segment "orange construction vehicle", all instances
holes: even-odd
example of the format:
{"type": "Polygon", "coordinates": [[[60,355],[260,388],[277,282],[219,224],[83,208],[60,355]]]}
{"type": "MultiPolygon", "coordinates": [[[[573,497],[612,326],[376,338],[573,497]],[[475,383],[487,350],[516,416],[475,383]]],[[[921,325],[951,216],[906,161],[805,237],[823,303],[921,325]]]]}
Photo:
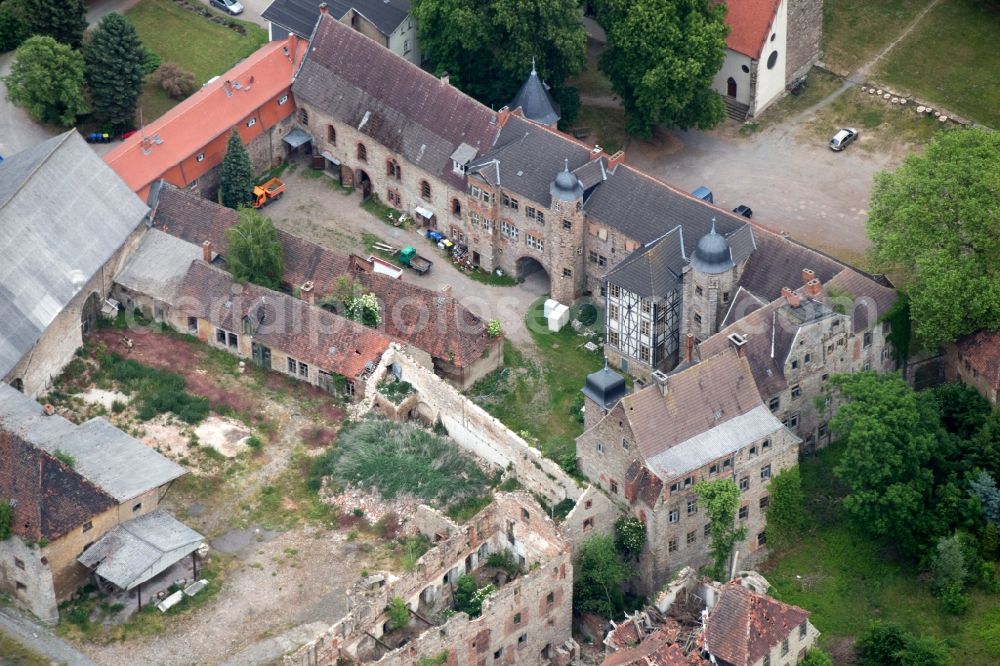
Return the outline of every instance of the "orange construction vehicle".
{"type": "Polygon", "coordinates": [[[272,178],[264,183],[253,188],[253,194],[254,198],[251,206],[256,209],[261,208],[270,203],[281,198],[285,190],[285,184],[277,178],[272,178]]]}

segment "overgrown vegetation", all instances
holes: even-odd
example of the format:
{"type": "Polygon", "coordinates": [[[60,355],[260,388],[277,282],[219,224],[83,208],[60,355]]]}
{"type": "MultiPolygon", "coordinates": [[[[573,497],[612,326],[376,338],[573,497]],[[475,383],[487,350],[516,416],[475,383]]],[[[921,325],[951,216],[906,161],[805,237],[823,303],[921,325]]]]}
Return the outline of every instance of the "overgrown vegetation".
{"type": "Polygon", "coordinates": [[[728,563],[736,543],[746,538],[746,525],[737,525],[736,519],[740,500],[740,491],[733,479],[719,479],[714,481],[702,480],[695,485],[694,490],[698,497],[698,503],[706,509],[711,527],[711,550],[714,562],[708,570],[714,580],[727,580],[728,563]]]}
{"type": "Polygon", "coordinates": [[[472,458],[450,441],[425,431],[410,423],[398,423],[379,418],[370,418],[362,421],[345,424],[339,432],[335,446],[316,459],[311,469],[310,486],[318,490],[323,478],[329,477],[336,488],[348,485],[363,488],[374,488],[387,500],[406,494],[445,508],[461,505],[466,502],[488,500],[490,493],[490,480],[472,458]]]}
{"type": "Polygon", "coordinates": [[[635,606],[634,600],[627,598],[623,587],[635,574],[635,569],[623,560],[615,545],[614,540],[608,536],[595,536],[581,545],[577,553],[574,564],[573,605],[574,611],[595,613],[606,618],[620,617],[622,612],[635,606]]]}
{"type": "Polygon", "coordinates": [[[768,486],[769,503],[766,512],[767,521],[766,532],[767,542],[771,547],[780,549],[788,546],[798,539],[807,522],[804,506],[805,500],[802,490],[799,468],[795,466],[784,470],[772,478],[768,486]]]}
{"type": "Polygon", "coordinates": [[[622,516],[615,522],[615,544],[617,549],[628,556],[637,558],[641,552],[646,542],[646,525],[635,516],[622,516]]]}
{"type": "Polygon", "coordinates": [[[405,601],[399,597],[392,597],[386,610],[390,632],[406,627],[409,622],[409,610],[405,601]]]}
{"type": "Polygon", "coordinates": [[[0,543],[10,537],[13,512],[8,499],[0,498],[0,543]]]}
{"type": "Polygon", "coordinates": [[[455,610],[459,612],[466,612],[471,619],[477,617],[481,614],[483,602],[497,590],[493,584],[487,584],[483,586],[479,586],[474,576],[470,574],[463,574],[457,579],[453,596],[455,610]]]}
{"type": "Polygon", "coordinates": [[[408,396],[416,392],[411,384],[404,380],[388,379],[378,385],[378,391],[396,405],[398,405],[408,396]]]}
{"type": "Polygon", "coordinates": [[[207,416],[209,411],[209,404],[206,398],[192,395],[185,390],[185,379],[180,375],[153,368],[111,352],[97,350],[96,357],[99,365],[92,375],[93,380],[100,386],[114,385],[120,390],[138,399],[139,408],[138,415],[141,420],[148,420],[159,414],[171,412],[184,421],[191,424],[197,424],[207,416]]]}

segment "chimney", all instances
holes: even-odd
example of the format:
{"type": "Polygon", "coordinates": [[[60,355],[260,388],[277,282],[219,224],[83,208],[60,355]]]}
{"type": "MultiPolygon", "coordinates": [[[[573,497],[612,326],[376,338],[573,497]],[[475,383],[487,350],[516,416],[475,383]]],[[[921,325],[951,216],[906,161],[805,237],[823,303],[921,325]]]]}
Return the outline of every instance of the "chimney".
{"type": "Polygon", "coordinates": [[[441,83],[445,85],[449,85],[450,83],[450,76],[448,72],[444,72],[439,78],[440,78],[441,83]]]}
{"type": "Polygon", "coordinates": [[[801,299],[799,295],[787,287],[783,287],[781,292],[782,297],[784,297],[788,305],[793,308],[798,308],[801,304],[801,299]]]}
{"type": "Polygon", "coordinates": [[[43,415],[48,416],[52,416],[55,412],[55,407],[51,404],[47,403],[42,407],[43,415]]]}
{"type": "Polygon", "coordinates": [[[314,304],[315,297],[314,290],[314,282],[310,280],[303,283],[300,288],[301,298],[310,304],[314,304]]]}
{"type": "Polygon", "coordinates": [[[625,158],[625,154],[623,150],[619,150],[610,157],[608,161],[608,165],[607,170],[613,173],[619,165],[624,164],[625,158]]]}
{"type": "Polygon", "coordinates": [[[662,396],[667,395],[668,385],[668,376],[660,370],[651,373],[651,378],[657,386],[662,396]]]}
{"type": "Polygon", "coordinates": [[[692,362],[694,345],[694,334],[688,333],[686,337],[686,346],[685,359],[686,363],[690,364],[692,362]]]}
{"type": "Polygon", "coordinates": [[[604,152],[599,145],[595,145],[589,152],[589,156],[590,162],[601,157],[604,156],[604,152]]]}
{"type": "Polygon", "coordinates": [[[736,349],[738,356],[743,357],[745,353],[745,346],[747,343],[747,339],[745,336],[738,333],[732,333],[726,337],[730,342],[732,346],[736,349]]]}
{"type": "Polygon", "coordinates": [[[210,240],[205,240],[202,245],[203,255],[203,260],[207,263],[211,263],[212,259],[212,244],[210,240]]]}
{"type": "Polygon", "coordinates": [[[812,280],[816,278],[815,272],[813,270],[805,267],[802,271],[802,278],[803,284],[808,284],[812,280]]]}
{"type": "Polygon", "coordinates": [[[328,14],[329,8],[327,3],[326,2],[322,2],[319,6],[320,14],[324,15],[328,14]]]}
{"type": "Polygon", "coordinates": [[[821,295],[822,291],[822,285],[818,279],[814,278],[806,282],[806,290],[809,295],[815,297],[821,295]]]}

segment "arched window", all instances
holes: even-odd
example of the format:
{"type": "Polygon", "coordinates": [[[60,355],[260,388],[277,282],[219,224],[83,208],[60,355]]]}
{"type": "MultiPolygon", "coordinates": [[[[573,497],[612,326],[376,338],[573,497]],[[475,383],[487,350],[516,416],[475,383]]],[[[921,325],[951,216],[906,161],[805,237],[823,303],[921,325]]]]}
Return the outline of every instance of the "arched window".
{"type": "Polygon", "coordinates": [[[362,143],[358,143],[357,148],[357,158],[362,161],[367,161],[367,151],[366,146],[362,143]]]}
{"type": "Polygon", "coordinates": [[[776,63],[778,56],[778,51],[772,51],[767,60],[766,64],[768,69],[773,69],[776,63]]]}
{"type": "Polygon", "coordinates": [[[308,126],[309,121],[309,117],[307,109],[303,108],[299,108],[299,122],[304,125],[308,126]]]}
{"type": "Polygon", "coordinates": [[[386,176],[393,177],[399,181],[401,178],[401,168],[398,162],[394,158],[389,158],[386,162],[386,176]]]}
{"type": "Polygon", "coordinates": [[[336,145],[336,129],[332,124],[327,126],[327,142],[333,145],[336,145]]]}
{"type": "Polygon", "coordinates": [[[431,198],[431,187],[428,181],[422,180],[420,184],[420,190],[422,198],[429,201],[431,198]]]}
{"type": "Polygon", "coordinates": [[[453,198],[451,202],[451,211],[454,216],[459,217],[462,215],[461,204],[458,198],[453,198]]]}

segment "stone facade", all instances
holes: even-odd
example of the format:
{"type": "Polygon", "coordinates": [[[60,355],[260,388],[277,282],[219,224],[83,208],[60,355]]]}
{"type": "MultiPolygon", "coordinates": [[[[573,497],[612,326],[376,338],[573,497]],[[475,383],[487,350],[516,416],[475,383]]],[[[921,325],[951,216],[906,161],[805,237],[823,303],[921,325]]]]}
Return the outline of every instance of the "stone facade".
{"type": "Polygon", "coordinates": [[[689,266],[684,273],[681,324],[681,338],[691,333],[697,341],[703,340],[717,331],[727,312],[735,295],[744,262],[721,274],[705,274],[689,266]]]}
{"type": "MultiPolygon", "coordinates": [[[[493,503],[461,527],[441,516],[429,517],[430,509],[418,509],[417,526],[434,530],[428,534],[437,544],[417,561],[417,571],[380,587],[352,595],[350,612],[311,643],[283,659],[286,666],[339,663],[343,660],[389,665],[410,666],[422,657],[434,658],[446,653],[445,664],[523,664],[568,663],[577,651],[571,637],[573,571],[570,550],[541,508],[526,493],[498,494],[493,503]],[[481,616],[471,619],[464,613],[457,613],[440,625],[429,627],[394,650],[385,610],[391,598],[402,598],[415,616],[427,617],[451,605],[453,585],[462,574],[475,574],[484,567],[490,554],[506,552],[515,558],[525,572],[503,585],[483,603],[481,616]]],[[[410,627],[427,627],[415,619],[410,627]]]]}
{"type": "Polygon", "coordinates": [[[821,54],[823,19],[823,0],[787,0],[788,4],[787,14],[786,73],[786,82],[791,83],[804,76],[819,59],[821,54]]]}
{"type": "Polygon", "coordinates": [[[45,392],[83,343],[83,332],[96,324],[105,298],[111,293],[114,277],[123,266],[141,239],[145,227],[140,225],[126,240],[122,247],[95,273],[44,331],[36,344],[2,380],[20,389],[31,397],[36,397],[45,392]]]}

